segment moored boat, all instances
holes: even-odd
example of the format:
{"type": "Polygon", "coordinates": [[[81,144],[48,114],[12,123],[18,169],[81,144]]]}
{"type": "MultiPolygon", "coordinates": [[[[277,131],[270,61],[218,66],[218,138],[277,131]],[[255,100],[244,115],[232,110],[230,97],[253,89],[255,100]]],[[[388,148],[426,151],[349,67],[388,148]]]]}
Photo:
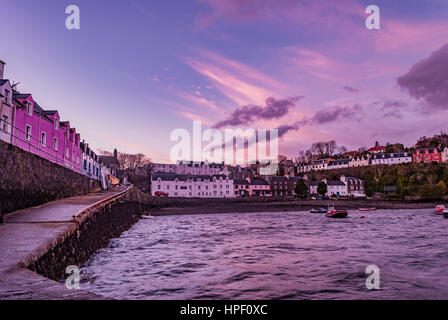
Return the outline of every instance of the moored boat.
{"type": "Polygon", "coordinates": [[[445,209],[443,212],[444,217],[447,218],[448,218],[448,209],[445,209]]]}
{"type": "Polygon", "coordinates": [[[432,213],[438,215],[442,215],[445,213],[443,212],[447,210],[445,206],[443,205],[437,205],[434,212],[432,213]]]}
{"type": "Polygon", "coordinates": [[[371,211],[375,211],[378,209],[374,208],[359,208],[359,211],[366,212],[371,211]]]}
{"type": "Polygon", "coordinates": [[[347,210],[343,210],[341,209],[337,210],[333,207],[335,206],[330,206],[329,205],[328,210],[326,214],[326,217],[333,218],[347,218],[348,214],[347,210]]]}

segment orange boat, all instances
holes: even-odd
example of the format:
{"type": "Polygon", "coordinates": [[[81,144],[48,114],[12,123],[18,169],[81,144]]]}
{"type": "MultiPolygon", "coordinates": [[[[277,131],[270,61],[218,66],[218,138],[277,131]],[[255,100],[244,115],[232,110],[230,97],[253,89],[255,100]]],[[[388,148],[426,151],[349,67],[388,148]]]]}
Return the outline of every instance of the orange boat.
{"type": "Polygon", "coordinates": [[[371,211],[375,211],[378,209],[374,208],[359,208],[359,211],[366,212],[371,211]]]}

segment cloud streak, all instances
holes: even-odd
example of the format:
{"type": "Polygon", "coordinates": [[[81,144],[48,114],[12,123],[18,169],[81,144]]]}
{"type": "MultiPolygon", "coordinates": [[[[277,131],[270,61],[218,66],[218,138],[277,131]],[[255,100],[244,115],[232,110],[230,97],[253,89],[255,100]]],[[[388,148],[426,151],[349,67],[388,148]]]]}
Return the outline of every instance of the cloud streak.
{"type": "Polygon", "coordinates": [[[236,109],[228,118],[215,124],[213,127],[219,129],[228,126],[248,125],[257,120],[267,120],[280,118],[288,114],[290,108],[294,107],[299,100],[305,98],[302,96],[298,96],[294,97],[290,97],[285,99],[278,99],[271,97],[266,100],[266,106],[254,105],[246,105],[236,109]]]}
{"type": "Polygon", "coordinates": [[[427,107],[435,109],[448,109],[448,44],[446,44],[439,49],[433,52],[428,58],[424,59],[413,66],[411,68],[406,74],[398,78],[397,82],[400,87],[409,93],[410,96],[418,100],[425,102],[427,107]]]}

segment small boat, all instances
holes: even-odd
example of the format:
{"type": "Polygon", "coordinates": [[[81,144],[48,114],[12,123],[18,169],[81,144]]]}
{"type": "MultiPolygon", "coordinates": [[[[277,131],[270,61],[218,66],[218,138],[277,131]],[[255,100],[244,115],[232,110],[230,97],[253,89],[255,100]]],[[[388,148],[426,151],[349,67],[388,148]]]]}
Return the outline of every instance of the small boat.
{"type": "Polygon", "coordinates": [[[329,205],[328,210],[326,214],[326,217],[333,218],[347,218],[348,214],[347,210],[337,210],[333,207],[335,206],[330,206],[329,205]]]}
{"type": "Polygon", "coordinates": [[[142,215],[141,218],[144,219],[154,219],[154,216],[150,215],[142,215]]]}
{"type": "Polygon", "coordinates": [[[317,208],[319,209],[312,208],[314,209],[310,210],[310,213],[317,213],[322,214],[327,213],[327,209],[323,208],[317,208]]]}
{"type": "Polygon", "coordinates": [[[375,211],[378,209],[374,208],[359,208],[359,211],[366,212],[375,211]]]}
{"type": "Polygon", "coordinates": [[[432,213],[438,215],[443,215],[445,210],[447,210],[445,206],[443,205],[437,205],[434,212],[432,213]]]}
{"type": "Polygon", "coordinates": [[[445,209],[443,212],[444,218],[448,218],[448,209],[445,209]]]}

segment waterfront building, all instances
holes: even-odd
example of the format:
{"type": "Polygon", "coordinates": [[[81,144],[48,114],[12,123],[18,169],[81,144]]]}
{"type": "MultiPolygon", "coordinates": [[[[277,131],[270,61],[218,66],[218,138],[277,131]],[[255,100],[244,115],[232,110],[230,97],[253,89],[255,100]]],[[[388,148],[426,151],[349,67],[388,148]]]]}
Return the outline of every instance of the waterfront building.
{"type": "MultiPolygon", "coordinates": [[[[13,99],[12,88],[9,80],[1,79],[4,77],[0,72],[0,139],[8,143],[11,143],[12,124],[13,120],[14,104],[13,99]]],[[[0,71],[3,70],[4,63],[0,60],[0,71]]]]}
{"type": "Polygon", "coordinates": [[[82,164],[81,173],[93,179],[100,180],[100,176],[101,166],[98,160],[98,157],[94,151],[90,149],[89,144],[86,144],[84,140],[80,145],[82,152],[82,164]]]}
{"type": "Polygon", "coordinates": [[[413,161],[413,158],[411,153],[405,152],[401,152],[403,153],[377,153],[372,155],[371,160],[372,165],[391,165],[395,164],[408,163],[413,161]]]}
{"type": "Polygon", "coordinates": [[[234,180],[240,180],[253,179],[254,175],[255,175],[253,171],[250,167],[243,167],[239,165],[235,165],[237,166],[227,166],[228,171],[229,173],[229,177],[234,180]]]}
{"type": "Polygon", "coordinates": [[[58,111],[52,110],[48,111],[39,106],[31,94],[23,94],[13,89],[13,97],[15,100],[15,107],[12,132],[12,144],[24,150],[35,154],[41,157],[71,169],[77,172],[81,172],[81,160],[80,137],[75,128],[71,128],[69,122],[60,122],[60,117],[58,111]]]}
{"type": "Polygon", "coordinates": [[[249,191],[249,181],[247,180],[241,179],[243,180],[233,180],[234,182],[234,188],[235,196],[238,197],[245,197],[250,196],[249,191]]]}
{"type": "Polygon", "coordinates": [[[249,184],[249,192],[250,196],[271,196],[271,192],[269,183],[266,180],[262,179],[253,179],[249,184]]]}
{"type": "Polygon", "coordinates": [[[318,193],[318,187],[321,182],[324,182],[327,186],[327,191],[326,196],[346,196],[348,192],[347,189],[347,185],[342,181],[335,181],[324,179],[320,181],[311,181],[309,182],[310,188],[310,194],[315,195],[319,194],[318,193]]]}
{"type": "Polygon", "coordinates": [[[344,183],[346,185],[347,189],[347,195],[349,196],[360,197],[364,197],[366,196],[365,192],[365,188],[364,181],[360,179],[354,177],[350,177],[340,176],[340,181],[344,183]]]}
{"type": "Polygon", "coordinates": [[[419,149],[414,152],[413,157],[413,162],[419,162],[430,163],[435,162],[442,163],[442,151],[437,148],[422,148],[424,149],[419,149]]]}
{"type": "Polygon", "coordinates": [[[350,158],[349,167],[360,167],[369,166],[371,163],[371,158],[370,154],[366,154],[368,155],[360,155],[354,156],[350,158]]]}
{"type": "Polygon", "coordinates": [[[290,177],[274,176],[269,179],[270,189],[273,197],[274,196],[292,196],[296,195],[295,192],[295,188],[297,184],[298,181],[302,179],[301,177],[290,177]]]}
{"type": "Polygon", "coordinates": [[[156,195],[162,193],[166,194],[170,197],[187,197],[191,198],[195,197],[202,198],[230,198],[235,197],[234,186],[234,181],[227,176],[223,175],[212,175],[208,176],[204,175],[183,175],[172,173],[157,172],[151,174],[151,189],[152,195],[156,195]]]}

